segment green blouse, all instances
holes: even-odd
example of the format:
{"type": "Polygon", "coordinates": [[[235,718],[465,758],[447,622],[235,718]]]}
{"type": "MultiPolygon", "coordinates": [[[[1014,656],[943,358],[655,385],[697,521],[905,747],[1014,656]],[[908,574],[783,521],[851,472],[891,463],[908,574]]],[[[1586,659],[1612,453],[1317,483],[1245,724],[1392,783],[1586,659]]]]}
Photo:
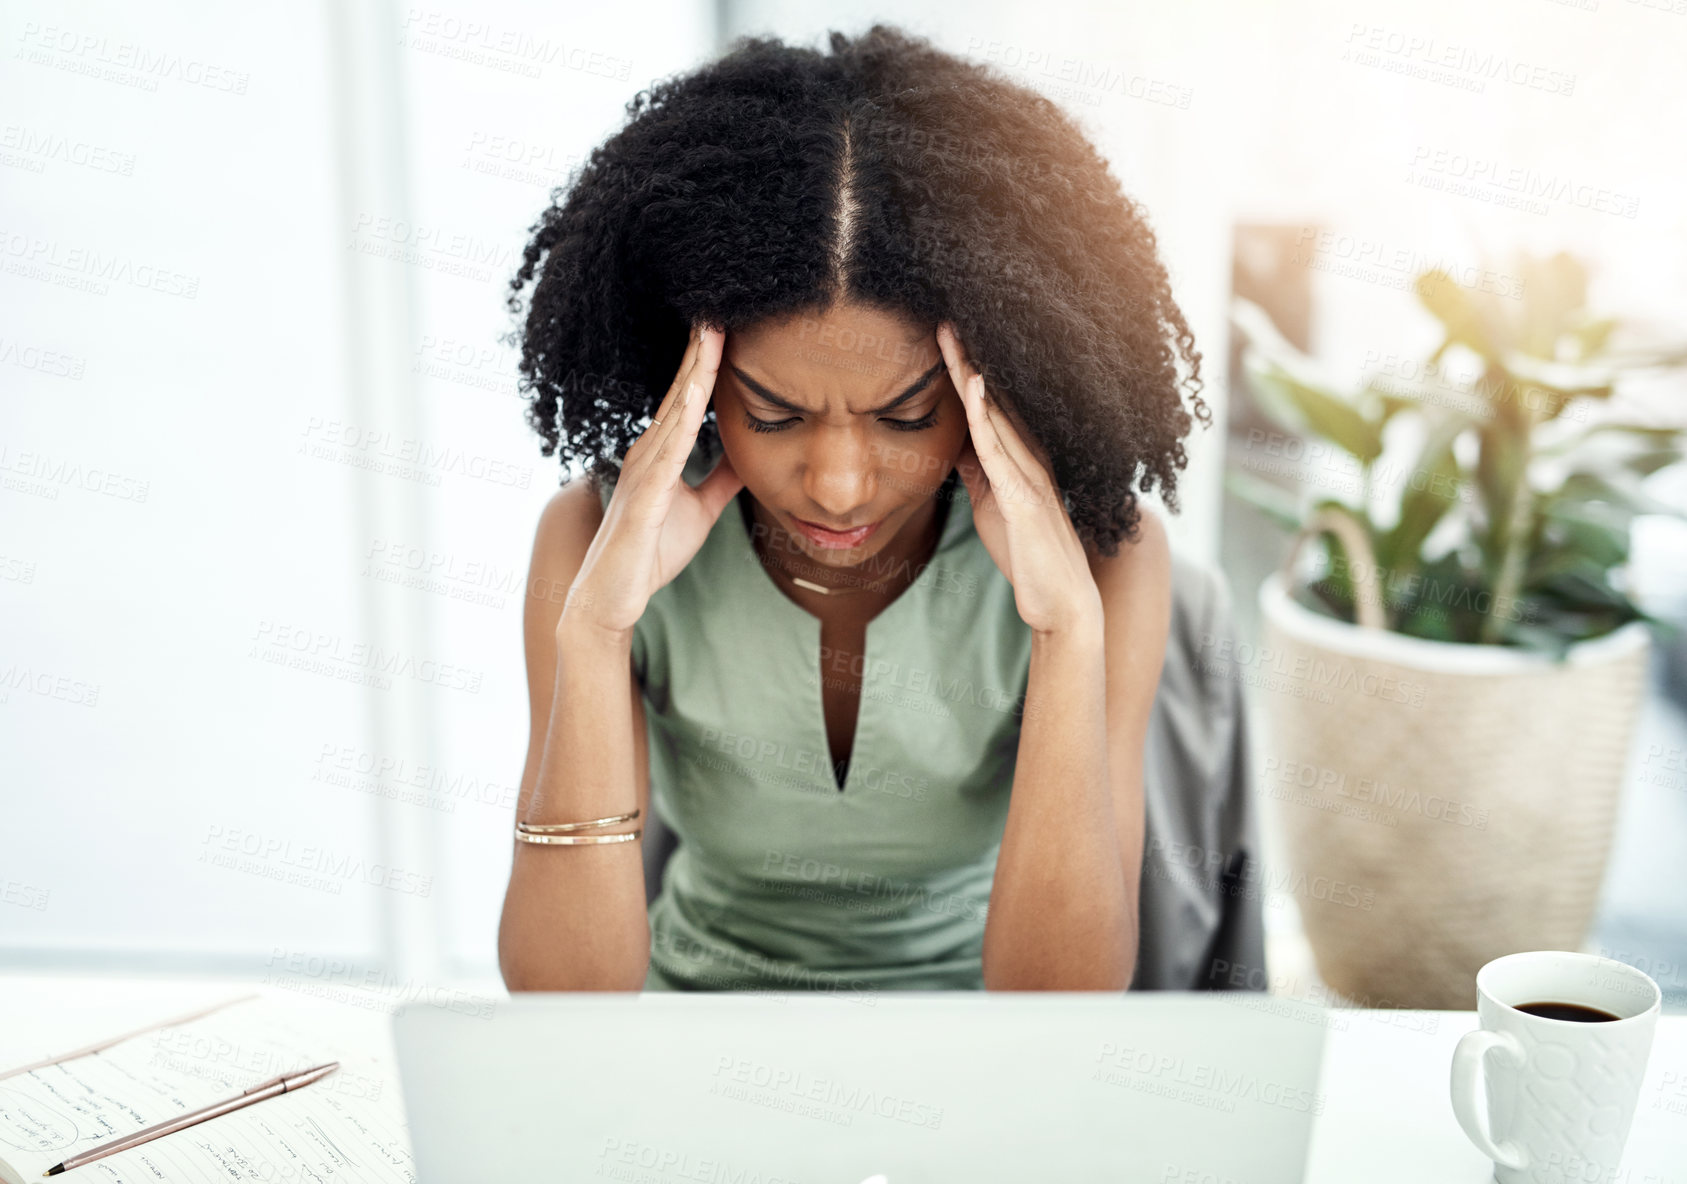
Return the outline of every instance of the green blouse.
{"type": "MultiPolygon", "coordinates": [[[[646,704],[652,803],[679,839],[649,912],[652,946],[646,989],[752,990],[980,989],[985,916],[1008,808],[1030,662],[1031,632],[1018,615],[1012,590],[975,533],[966,487],[954,473],[937,495],[944,520],[937,549],[909,586],[867,624],[865,655],[854,662],[861,688],[854,740],[841,787],[832,764],[822,704],[822,677],[842,677],[830,662],[822,672],[821,621],[783,594],[753,549],[747,490],[724,509],[699,552],[676,578],[652,597],[634,632],[632,654],[646,704]]],[[[710,469],[698,446],[687,461],[684,478],[694,487],[710,469]]]]}

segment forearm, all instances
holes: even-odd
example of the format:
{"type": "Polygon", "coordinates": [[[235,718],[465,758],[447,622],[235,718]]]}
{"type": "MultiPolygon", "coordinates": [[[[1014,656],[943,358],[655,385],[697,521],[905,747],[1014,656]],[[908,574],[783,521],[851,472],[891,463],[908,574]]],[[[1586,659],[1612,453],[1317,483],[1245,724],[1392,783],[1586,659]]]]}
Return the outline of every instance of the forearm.
{"type": "Polygon", "coordinates": [[[1128,818],[1117,818],[1108,767],[1105,664],[1102,622],[1094,621],[1064,634],[1035,633],[1010,807],[993,883],[984,939],[983,963],[986,989],[1124,990],[1134,970],[1138,936],[1138,892],[1143,822],[1139,808],[1128,818]],[[1134,866],[1125,867],[1124,849],[1135,851],[1134,866]]]}
{"type": "MultiPolygon", "coordinates": [[[[537,845],[515,840],[514,861],[499,932],[500,965],[509,990],[639,990],[648,968],[649,933],[640,840],[601,845],[537,845]]],[[[630,642],[564,628],[558,629],[556,679],[549,726],[533,792],[518,808],[518,820],[531,824],[555,824],[628,814],[638,807],[631,700],[630,642]]],[[[648,821],[643,817],[586,832],[593,835],[632,831],[648,821]]]]}

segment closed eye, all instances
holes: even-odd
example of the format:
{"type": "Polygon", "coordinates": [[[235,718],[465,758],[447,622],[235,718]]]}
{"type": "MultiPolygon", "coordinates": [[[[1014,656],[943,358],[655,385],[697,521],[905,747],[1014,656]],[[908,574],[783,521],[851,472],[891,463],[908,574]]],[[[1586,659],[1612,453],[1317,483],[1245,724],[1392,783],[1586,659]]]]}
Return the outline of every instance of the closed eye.
{"type": "MultiPolygon", "coordinates": [[[[885,417],[880,421],[895,430],[905,432],[925,430],[935,425],[939,416],[936,407],[924,416],[914,420],[903,420],[885,417]]],[[[781,431],[801,421],[799,416],[776,421],[766,421],[747,414],[745,418],[746,426],[754,431],[767,433],[781,431]]]]}
{"type": "Polygon", "coordinates": [[[903,431],[917,431],[932,427],[936,424],[938,416],[937,408],[934,407],[930,412],[916,420],[903,420],[888,418],[882,421],[896,430],[903,431]]]}

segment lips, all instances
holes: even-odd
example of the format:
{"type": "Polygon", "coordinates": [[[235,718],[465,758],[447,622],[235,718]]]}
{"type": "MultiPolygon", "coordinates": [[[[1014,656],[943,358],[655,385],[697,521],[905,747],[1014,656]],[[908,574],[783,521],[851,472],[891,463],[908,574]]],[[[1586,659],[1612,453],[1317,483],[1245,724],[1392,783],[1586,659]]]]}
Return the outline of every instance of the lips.
{"type": "Polygon", "coordinates": [[[801,532],[817,545],[829,549],[847,549],[859,546],[877,530],[883,520],[848,531],[837,531],[797,518],[793,518],[801,532]]]}

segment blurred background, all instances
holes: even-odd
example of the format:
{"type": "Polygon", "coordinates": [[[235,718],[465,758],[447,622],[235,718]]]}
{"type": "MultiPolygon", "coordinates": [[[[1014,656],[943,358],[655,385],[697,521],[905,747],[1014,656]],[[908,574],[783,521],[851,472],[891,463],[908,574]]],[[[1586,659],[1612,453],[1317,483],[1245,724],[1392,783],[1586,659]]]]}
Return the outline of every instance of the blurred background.
{"type": "MultiPolygon", "coordinates": [[[[1662,337],[1687,322],[1687,161],[1672,123],[1687,106],[1687,6],[1666,0],[1193,3],[803,3],[796,0],[652,0],[629,6],[539,3],[243,5],[57,3],[0,4],[0,909],[0,964],[16,970],[285,975],[307,992],[451,982],[497,991],[495,939],[528,729],[520,612],[536,515],[563,477],[523,421],[504,295],[532,222],[641,87],[715,57],[738,35],[770,33],[807,45],[887,19],[1042,90],[1078,118],[1149,218],[1202,352],[1215,426],[1195,436],[1174,546],[1225,573],[1242,637],[1268,644],[1255,592],[1286,555],[1289,536],[1225,479],[1239,471],[1302,508],[1332,492],[1327,457],[1257,404],[1244,378],[1234,298],[1252,300],[1338,390],[1459,381],[1427,360],[1445,331],[1412,290],[1420,273],[1441,268],[1461,292],[1521,308],[1531,291],[1522,259],[1568,252],[1586,267],[1586,306],[1662,337]]],[[[1647,969],[1678,1005],[1687,989],[1687,735],[1678,644],[1656,634],[1638,704],[1620,719],[1615,825],[1583,946],[1647,969]]],[[[1649,463],[1615,577],[1634,601],[1663,621],[1687,618],[1681,465],[1649,463]]],[[[1298,817],[1270,680],[1246,679],[1268,870],[1297,868],[1298,817]]],[[[1309,997],[1321,983],[1292,876],[1265,877],[1272,989],[1309,997]]],[[[1625,390],[1648,427],[1683,422],[1680,373],[1647,372],[1625,390]]],[[[1411,472],[1413,440],[1388,438],[1411,472]]],[[[1371,838],[1398,825],[1353,822],[1371,838]]]]}

